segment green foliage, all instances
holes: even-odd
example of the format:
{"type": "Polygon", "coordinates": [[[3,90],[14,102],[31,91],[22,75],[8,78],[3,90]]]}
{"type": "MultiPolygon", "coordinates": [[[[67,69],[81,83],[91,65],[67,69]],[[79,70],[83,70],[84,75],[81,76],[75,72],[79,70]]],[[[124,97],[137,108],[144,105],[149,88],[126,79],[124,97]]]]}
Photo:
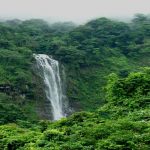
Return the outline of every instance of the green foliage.
{"type": "Polygon", "coordinates": [[[68,22],[66,23],[59,23],[51,24],[39,19],[33,19],[24,21],[16,20],[12,20],[0,23],[0,60],[1,58],[0,67],[0,84],[11,84],[14,88],[19,89],[21,93],[27,95],[28,99],[38,99],[35,94],[35,83],[38,89],[41,85],[31,79],[35,78],[33,72],[33,67],[34,61],[32,57],[32,53],[45,53],[51,55],[60,61],[60,63],[64,65],[67,77],[67,94],[72,105],[78,110],[82,109],[87,110],[93,110],[103,103],[105,102],[103,86],[106,84],[106,77],[108,74],[113,72],[124,75],[128,72],[134,70],[138,70],[140,66],[150,66],[149,59],[150,55],[149,50],[149,16],[139,14],[135,16],[131,23],[126,23],[112,20],[105,18],[101,18],[93,20],[83,25],[77,27],[73,24],[68,22]]]}
{"type": "Polygon", "coordinates": [[[149,99],[150,87],[150,69],[148,68],[143,68],[143,72],[130,73],[127,78],[118,78],[117,75],[113,74],[110,75],[106,89],[107,90],[106,95],[110,102],[114,105],[128,106],[128,107],[132,108],[136,108],[143,107],[147,105],[148,106],[149,99]]]}
{"type": "MultiPolygon", "coordinates": [[[[107,150],[123,150],[127,149],[132,150],[149,150],[150,134],[150,126],[149,122],[150,114],[149,108],[150,96],[150,71],[149,67],[144,67],[150,65],[150,53],[149,49],[150,45],[150,40],[149,35],[150,31],[150,20],[148,16],[137,14],[131,23],[125,23],[112,20],[105,18],[101,18],[88,22],[87,24],[76,27],[71,23],[58,23],[51,25],[42,20],[36,19],[26,20],[28,21],[13,20],[0,23],[0,85],[1,89],[0,98],[0,123],[2,124],[0,127],[0,149],[37,150],[45,150],[49,149],[54,150],[100,150],[98,149],[107,150]],[[55,122],[45,121],[38,121],[37,111],[39,108],[43,110],[44,94],[42,90],[43,85],[40,79],[34,74],[34,65],[35,61],[32,55],[34,53],[45,53],[59,60],[64,67],[67,77],[67,94],[71,106],[77,110],[90,110],[91,112],[82,111],[74,114],[69,117],[55,122]],[[99,107],[99,110],[94,110],[99,107]]],[[[38,112],[40,115],[43,112],[38,112]]]]}
{"type": "MultiPolygon", "coordinates": [[[[149,123],[150,113],[148,105],[136,105],[141,101],[136,101],[138,97],[145,99],[145,96],[149,95],[147,89],[145,94],[145,87],[148,83],[144,80],[149,81],[150,68],[145,68],[139,72],[130,73],[126,78],[119,79],[116,74],[112,74],[107,78],[109,78],[108,83],[106,87],[108,97],[107,103],[97,111],[93,112],[81,112],[75,113],[68,118],[64,118],[60,120],[55,122],[41,121],[31,125],[29,122],[21,122],[17,125],[13,124],[4,125],[0,126],[1,136],[2,137],[1,144],[1,149],[19,149],[17,150],[27,149],[25,150],[32,149],[38,150],[42,149],[44,150],[46,149],[55,150],[59,149],[64,150],[75,150],[79,149],[84,150],[97,150],[101,149],[106,150],[123,150],[127,149],[132,150],[149,150],[150,134],[150,125],[149,123]],[[129,96],[125,91],[121,98],[117,93],[132,87],[133,84],[135,89],[139,89],[132,92],[129,96]],[[129,97],[128,101],[128,105],[123,103],[127,96],[129,97]],[[124,85],[119,87],[115,85],[123,81],[124,85]],[[131,110],[130,103],[132,103],[132,112],[131,110]],[[139,82],[134,83],[135,79],[139,82]],[[122,105],[119,103],[122,99],[122,105]],[[124,109],[126,112],[124,116],[124,109]],[[122,88],[125,86],[127,88],[122,88]]],[[[149,86],[148,90],[150,90],[149,86]]]]}

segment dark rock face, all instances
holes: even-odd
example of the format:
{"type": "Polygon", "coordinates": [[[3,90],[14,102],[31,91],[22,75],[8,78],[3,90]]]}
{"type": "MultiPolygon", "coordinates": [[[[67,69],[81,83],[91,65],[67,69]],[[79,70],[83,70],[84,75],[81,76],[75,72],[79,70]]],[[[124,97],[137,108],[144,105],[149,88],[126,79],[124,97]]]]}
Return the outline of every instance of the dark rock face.
{"type": "Polygon", "coordinates": [[[8,93],[12,91],[13,91],[13,87],[11,85],[7,84],[0,84],[0,92],[8,93]]]}
{"type": "Polygon", "coordinates": [[[33,80],[35,84],[35,88],[34,86],[35,92],[34,90],[35,94],[34,92],[35,98],[35,103],[36,103],[35,107],[36,107],[35,109],[37,114],[39,118],[39,119],[46,120],[52,120],[51,105],[49,101],[47,100],[46,95],[44,89],[45,86],[43,82],[43,79],[37,75],[37,73],[36,66],[33,66],[33,80]]]}
{"type": "Polygon", "coordinates": [[[52,119],[51,107],[50,102],[45,98],[46,99],[42,99],[42,101],[37,102],[36,105],[36,111],[40,119],[45,120],[52,120],[53,118],[52,119]]]}

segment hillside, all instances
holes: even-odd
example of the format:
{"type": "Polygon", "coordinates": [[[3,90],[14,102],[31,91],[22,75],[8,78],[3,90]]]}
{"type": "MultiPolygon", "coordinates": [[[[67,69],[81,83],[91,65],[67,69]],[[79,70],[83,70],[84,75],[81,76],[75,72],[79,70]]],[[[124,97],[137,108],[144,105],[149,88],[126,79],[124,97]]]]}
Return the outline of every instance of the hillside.
{"type": "Polygon", "coordinates": [[[150,0],[0,0],[0,150],[150,150],[150,0]]]}
{"type": "Polygon", "coordinates": [[[105,87],[106,91],[107,103],[96,111],[92,113],[90,112],[78,112],[67,118],[62,119],[59,121],[54,122],[44,121],[40,121],[32,123],[25,121],[18,120],[16,124],[8,124],[0,126],[1,135],[2,139],[0,145],[1,149],[11,149],[26,150],[30,149],[37,150],[44,150],[48,149],[53,150],[126,150],[124,149],[133,150],[149,150],[150,134],[150,125],[149,121],[150,115],[149,107],[150,101],[150,68],[143,68],[140,72],[130,73],[127,77],[123,78],[119,78],[116,74],[113,73],[109,76],[107,86],[105,87]]]}
{"type": "Polygon", "coordinates": [[[107,101],[104,87],[107,81],[107,76],[112,72],[116,73],[121,77],[126,77],[131,72],[138,71],[142,67],[150,66],[149,56],[150,58],[150,21],[149,17],[142,15],[137,15],[132,21],[131,23],[126,23],[112,20],[105,18],[100,18],[89,22],[83,25],[77,27],[71,23],[61,23],[50,25],[46,22],[42,20],[34,19],[25,21],[13,20],[0,23],[0,90],[1,124],[8,123],[17,122],[17,120],[22,120],[35,121],[39,119],[45,119],[49,118],[46,106],[45,105],[45,97],[42,80],[37,76],[34,68],[35,60],[33,57],[33,53],[42,53],[51,55],[63,65],[65,69],[67,82],[67,94],[70,104],[74,111],[79,111],[83,110],[91,112],[103,105],[107,101]]]}

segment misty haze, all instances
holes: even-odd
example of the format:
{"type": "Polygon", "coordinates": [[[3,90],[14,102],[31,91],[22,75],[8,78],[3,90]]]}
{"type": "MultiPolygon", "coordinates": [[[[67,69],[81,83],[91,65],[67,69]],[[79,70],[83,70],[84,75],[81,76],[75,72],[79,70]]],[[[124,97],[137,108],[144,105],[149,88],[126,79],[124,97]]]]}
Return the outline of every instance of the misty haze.
{"type": "Polygon", "coordinates": [[[150,4],[149,0],[46,0],[0,0],[0,133],[1,137],[0,150],[149,150],[150,124],[149,120],[150,118],[150,4]]]}
{"type": "Polygon", "coordinates": [[[0,18],[3,19],[14,19],[14,18],[26,20],[24,19],[39,18],[56,22],[57,21],[72,21],[76,23],[81,23],[89,21],[89,20],[101,17],[115,18],[126,19],[133,17],[134,14],[140,13],[145,14],[149,14],[150,12],[150,4],[149,0],[117,0],[64,0],[32,0],[4,0],[0,0],[0,18]]]}

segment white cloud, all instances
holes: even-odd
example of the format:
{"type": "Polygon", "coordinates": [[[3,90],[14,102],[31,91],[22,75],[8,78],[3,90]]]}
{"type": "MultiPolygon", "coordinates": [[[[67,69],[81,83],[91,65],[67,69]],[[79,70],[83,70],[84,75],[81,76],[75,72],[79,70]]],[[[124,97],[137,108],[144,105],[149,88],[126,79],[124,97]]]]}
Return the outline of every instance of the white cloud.
{"type": "Polygon", "coordinates": [[[27,18],[52,18],[62,20],[84,21],[93,18],[102,16],[111,17],[123,16],[123,17],[127,16],[131,16],[136,13],[143,13],[147,14],[150,13],[150,0],[0,0],[0,17],[6,17],[27,18]]]}

